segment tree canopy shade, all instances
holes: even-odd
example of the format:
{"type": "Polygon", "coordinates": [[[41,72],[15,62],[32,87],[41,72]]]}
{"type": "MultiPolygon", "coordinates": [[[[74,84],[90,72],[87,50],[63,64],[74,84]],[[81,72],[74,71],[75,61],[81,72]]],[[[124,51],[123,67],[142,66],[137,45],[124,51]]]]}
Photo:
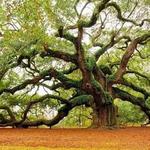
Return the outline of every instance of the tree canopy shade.
{"type": "Polygon", "coordinates": [[[52,126],[56,124],[66,116],[67,116],[70,110],[77,106],[84,105],[93,109],[92,127],[107,127],[116,125],[117,108],[114,104],[114,100],[118,98],[123,101],[128,101],[135,105],[138,105],[150,120],[150,55],[149,51],[150,43],[150,4],[149,0],[130,0],[126,1],[122,0],[8,0],[10,1],[1,0],[0,15],[0,108],[0,126],[4,127],[8,126],[21,127],[26,127],[43,125],[52,126]],[[31,118],[30,115],[36,111],[40,111],[43,109],[50,109],[57,108],[57,115],[50,119],[37,117],[31,118]]]}

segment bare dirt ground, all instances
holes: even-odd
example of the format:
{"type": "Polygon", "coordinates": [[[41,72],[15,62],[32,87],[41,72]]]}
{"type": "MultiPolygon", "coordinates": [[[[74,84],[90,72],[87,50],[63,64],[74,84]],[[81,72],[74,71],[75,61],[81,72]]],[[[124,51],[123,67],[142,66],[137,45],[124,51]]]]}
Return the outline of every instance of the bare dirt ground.
{"type": "Polygon", "coordinates": [[[109,130],[95,129],[12,129],[6,128],[4,129],[0,128],[0,146],[20,146],[45,147],[56,148],[60,147],[71,148],[83,148],[87,149],[94,148],[113,150],[150,150],[150,127],[131,127],[130,128],[122,129],[109,130]]]}

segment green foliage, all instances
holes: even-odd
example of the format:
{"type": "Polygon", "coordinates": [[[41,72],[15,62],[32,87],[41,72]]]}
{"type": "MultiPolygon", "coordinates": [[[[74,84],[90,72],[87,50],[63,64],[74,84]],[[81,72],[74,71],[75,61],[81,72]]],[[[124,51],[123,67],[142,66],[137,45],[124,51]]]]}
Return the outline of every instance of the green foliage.
{"type": "Polygon", "coordinates": [[[141,124],[145,123],[147,119],[145,114],[141,111],[139,107],[134,105],[129,102],[123,102],[119,100],[115,100],[115,103],[118,107],[118,123],[123,125],[127,124],[131,125],[133,124],[138,125],[136,124],[141,124]]]}
{"type": "Polygon", "coordinates": [[[93,56],[86,56],[85,60],[85,64],[89,72],[90,71],[91,72],[95,66],[96,62],[95,57],[93,56]]]}
{"type": "Polygon", "coordinates": [[[73,106],[77,105],[77,106],[81,104],[89,104],[93,101],[93,97],[90,95],[83,95],[73,98],[72,102],[73,106]]]}
{"type": "Polygon", "coordinates": [[[109,94],[111,93],[105,92],[104,91],[105,104],[108,105],[113,103],[113,99],[111,95],[109,94]]]}
{"type": "Polygon", "coordinates": [[[82,79],[82,74],[80,70],[79,69],[74,71],[70,74],[66,76],[71,79],[78,80],[78,81],[82,79]]]}
{"type": "Polygon", "coordinates": [[[7,80],[3,81],[0,81],[0,89],[3,89],[9,86],[10,84],[11,83],[7,80]]]}
{"type": "Polygon", "coordinates": [[[113,74],[109,75],[107,75],[107,81],[114,81],[115,79],[115,75],[113,74]]]}
{"type": "Polygon", "coordinates": [[[146,100],[146,102],[145,102],[147,107],[150,109],[150,98],[149,96],[146,100]]]}
{"type": "Polygon", "coordinates": [[[88,127],[90,126],[92,121],[91,118],[91,112],[92,112],[91,108],[87,108],[83,106],[79,106],[70,111],[68,116],[60,122],[57,126],[64,127],[88,127]]]}
{"type": "Polygon", "coordinates": [[[148,0],[144,0],[144,3],[149,6],[150,5],[150,1],[148,0]]]}
{"type": "Polygon", "coordinates": [[[100,65],[99,66],[99,67],[102,71],[104,74],[112,74],[111,68],[107,65],[102,65],[104,64],[100,65]]]}
{"type": "MultiPolygon", "coordinates": [[[[149,1],[145,0],[137,2],[136,0],[131,1],[115,0],[121,9],[122,16],[128,18],[128,23],[118,19],[117,11],[112,7],[102,10],[98,17],[98,6],[95,6],[101,2],[98,0],[89,1],[88,10],[82,12],[78,14],[76,12],[82,9],[87,1],[83,0],[79,1],[75,0],[7,0],[9,1],[3,0],[0,4],[0,86],[0,90],[6,88],[10,89],[22,83],[28,79],[27,81],[40,75],[46,75],[44,79],[40,80],[38,84],[29,85],[13,95],[7,93],[3,93],[0,96],[0,105],[8,105],[15,115],[17,119],[21,119],[23,113],[29,102],[39,97],[39,94],[51,93],[68,100],[75,96],[78,96],[71,101],[72,107],[79,104],[85,103],[90,105],[93,98],[91,95],[87,95],[86,91],[82,91],[82,74],[80,69],[77,69],[71,73],[64,75],[63,71],[69,69],[73,64],[50,56],[42,58],[40,56],[41,52],[46,51],[45,46],[55,52],[64,52],[67,56],[67,53],[72,55],[77,54],[76,47],[78,43],[77,35],[79,34],[77,31],[77,26],[86,25],[89,21],[92,25],[96,20],[96,24],[89,29],[84,28],[81,44],[84,50],[84,62],[87,69],[91,74],[92,78],[92,84],[98,92],[103,92],[104,104],[108,104],[113,103],[113,99],[108,92],[105,92],[100,83],[95,79],[92,71],[96,64],[106,76],[107,81],[112,81],[115,79],[115,75],[124,54],[126,50],[125,46],[127,46],[126,39],[122,39],[112,47],[113,43],[122,36],[130,36],[131,40],[132,40],[148,32],[148,23],[144,23],[143,27],[131,26],[134,21],[129,23],[130,18],[140,23],[142,18],[149,16],[149,1]],[[34,94],[33,90],[38,86],[41,88],[40,84],[45,83],[50,87],[52,83],[56,84],[62,81],[64,81],[63,85],[68,84],[71,86],[65,86],[52,91],[50,90],[42,92],[38,89],[34,94]],[[30,66],[26,67],[22,65],[25,60],[19,64],[17,59],[21,56],[26,56],[30,57],[30,66]],[[96,60],[94,54],[89,52],[93,47],[94,49],[98,42],[101,46],[97,50],[102,54],[98,60],[96,60]],[[55,75],[48,76],[46,70],[50,68],[56,69],[55,75]],[[68,37],[65,40],[62,36],[58,37],[58,31],[61,26],[64,30],[62,34],[68,37]],[[96,7],[93,13],[97,15],[93,16],[94,20],[90,20],[92,13],[91,11],[96,7]],[[67,39],[69,37],[76,43],[74,44],[67,39]],[[133,11],[134,7],[138,9],[134,13],[133,11]],[[75,4],[78,3],[75,10],[75,4]],[[78,88],[72,86],[77,85],[78,88]],[[80,94],[85,94],[81,96],[79,96],[80,94]]],[[[150,90],[150,82],[146,79],[150,79],[149,68],[150,64],[149,57],[149,51],[150,43],[140,43],[131,58],[126,69],[137,71],[148,77],[146,78],[136,75],[127,74],[123,77],[128,81],[148,91],[150,90]]],[[[139,108],[135,107],[129,103],[119,101],[117,104],[119,107],[119,118],[120,122],[127,123],[135,122],[136,123],[141,123],[145,121],[145,116],[140,112],[139,108]]],[[[57,110],[62,107],[67,107],[66,105],[62,105],[60,101],[53,99],[46,99],[43,103],[39,103],[33,106],[30,111],[27,119],[34,120],[38,118],[42,119],[43,118],[47,119],[47,110],[57,110]]],[[[74,124],[77,126],[88,126],[90,122],[88,118],[90,115],[90,110],[82,106],[73,109],[69,115],[62,124],[68,126],[74,124]]],[[[134,96],[141,97],[145,97],[139,92],[137,92],[131,88],[117,84],[116,86],[130,93],[134,96]]],[[[0,114],[7,117],[9,116],[5,110],[0,110],[0,114]]],[[[150,109],[150,99],[148,96],[145,105],[150,109]]]]}
{"type": "Polygon", "coordinates": [[[18,74],[14,71],[13,70],[9,70],[6,74],[5,78],[2,79],[4,80],[0,80],[0,89],[3,89],[9,86],[10,86],[10,87],[15,85],[21,81],[21,77],[18,75],[20,74],[18,74]]]}
{"type": "Polygon", "coordinates": [[[97,89],[98,92],[102,87],[98,81],[94,79],[94,76],[91,80],[92,85],[97,89]]]}

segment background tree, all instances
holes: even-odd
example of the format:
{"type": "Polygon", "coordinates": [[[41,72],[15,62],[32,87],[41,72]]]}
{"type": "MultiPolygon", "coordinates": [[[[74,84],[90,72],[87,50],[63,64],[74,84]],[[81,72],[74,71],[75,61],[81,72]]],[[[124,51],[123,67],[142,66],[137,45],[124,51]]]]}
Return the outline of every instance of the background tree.
{"type": "Polygon", "coordinates": [[[117,97],[123,101],[128,101],[135,105],[138,105],[150,120],[150,108],[149,104],[150,96],[149,88],[150,80],[149,56],[150,36],[149,25],[150,19],[148,18],[150,10],[149,1],[143,0],[144,1],[131,0],[128,1],[108,0],[23,0],[19,1],[15,0],[6,1],[2,0],[0,10],[0,37],[0,82],[1,108],[0,126],[7,126],[24,127],[46,125],[51,127],[67,116],[70,110],[77,106],[84,105],[92,108],[92,127],[108,127],[116,125],[117,108],[114,104],[114,101],[117,97]],[[53,109],[58,111],[53,118],[46,119],[40,117],[30,118],[31,113],[37,114],[42,113],[43,109],[53,109]]]}

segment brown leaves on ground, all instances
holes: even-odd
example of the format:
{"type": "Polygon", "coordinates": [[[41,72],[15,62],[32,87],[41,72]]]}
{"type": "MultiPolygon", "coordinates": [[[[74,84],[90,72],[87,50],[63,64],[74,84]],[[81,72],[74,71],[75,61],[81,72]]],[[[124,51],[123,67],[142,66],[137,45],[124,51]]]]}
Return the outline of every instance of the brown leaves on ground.
{"type": "Polygon", "coordinates": [[[96,148],[114,150],[150,150],[150,128],[148,127],[143,127],[141,128],[137,127],[133,127],[135,128],[117,129],[112,130],[92,129],[11,129],[7,128],[3,129],[1,127],[0,132],[0,146],[5,146],[9,145],[14,146],[20,146],[49,147],[53,148],[60,147],[72,148],[70,147],[77,148],[86,148],[84,149],[96,148]]]}

